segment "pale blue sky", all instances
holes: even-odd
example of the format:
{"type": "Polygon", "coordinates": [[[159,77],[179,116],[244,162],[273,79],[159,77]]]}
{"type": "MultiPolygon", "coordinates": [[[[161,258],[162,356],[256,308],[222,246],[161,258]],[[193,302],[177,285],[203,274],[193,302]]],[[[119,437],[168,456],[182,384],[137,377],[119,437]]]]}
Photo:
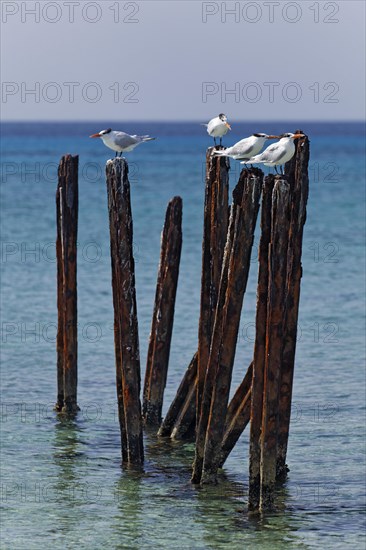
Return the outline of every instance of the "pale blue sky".
{"type": "Polygon", "coordinates": [[[222,111],[235,120],[355,120],[365,118],[364,96],[365,92],[365,4],[364,0],[276,2],[221,2],[136,0],[132,2],[110,0],[94,1],[56,1],[2,2],[1,70],[2,86],[1,108],[3,120],[200,120],[205,121],[222,111]]]}

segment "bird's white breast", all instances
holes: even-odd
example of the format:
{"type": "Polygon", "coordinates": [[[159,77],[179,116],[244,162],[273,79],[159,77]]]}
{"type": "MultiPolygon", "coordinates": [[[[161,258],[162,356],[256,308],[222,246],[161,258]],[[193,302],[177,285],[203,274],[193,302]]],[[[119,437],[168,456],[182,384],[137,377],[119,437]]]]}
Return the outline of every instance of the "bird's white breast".
{"type": "Polygon", "coordinates": [[[106,146],[117,152],[121,152],[122,150],[120,146],[119,146],[115,143],[115,139],[114,132],[111,132],[107,134],[101,136],[101,138],[106,146]]]}
{"type": "Polygon", "coordinates": [[[227,125],[218,117],[217,117],[213,119],[208,123],[207,130],[208,134],[212,137],[220,137],[225,136],[229,129],[227,125]]]}

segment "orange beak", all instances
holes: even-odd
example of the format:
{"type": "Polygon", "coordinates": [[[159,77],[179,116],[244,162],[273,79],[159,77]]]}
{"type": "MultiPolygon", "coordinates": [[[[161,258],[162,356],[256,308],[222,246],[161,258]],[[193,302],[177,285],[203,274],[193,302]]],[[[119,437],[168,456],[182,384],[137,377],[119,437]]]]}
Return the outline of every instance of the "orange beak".
{"type": "Polygon", "coordinates": [[[268,135],[268,138],[266,139],[278,139],[281,137],[277,135],[268,135]]]}
{"type": "Polygon", "coordinates": [[[99,135],[101,134],[98,133],[94,134],[88,137],[93,138],[98,138],[101,136],[99,135]]]}
{"type": "Polygon", "coordinates": [[[304,134],[300,133],[299,134],[295,134],[293,137],[293,139],[301,138],[302,137],[306,137],[304,134]]]}
{"type": "Polygon", "coordinates": [[[231,130],[231,127],[227,121],[225,124],[228,129],[231,130]]]}

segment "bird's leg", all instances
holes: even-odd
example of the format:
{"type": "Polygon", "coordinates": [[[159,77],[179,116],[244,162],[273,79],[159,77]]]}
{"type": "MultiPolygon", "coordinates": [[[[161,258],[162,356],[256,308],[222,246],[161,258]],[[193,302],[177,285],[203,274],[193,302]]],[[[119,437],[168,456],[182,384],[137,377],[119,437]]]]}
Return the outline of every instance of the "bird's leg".
{"type": "Polygon", "coordinates": [[[118,152],[116,150],[115,154],[115,158],[119,157],[118,156],[118,152]]]}
{"type": "Polygon", "coordinates": [[[216,141],[216,137],[214,137],[214,142],[215,148],[217,146],[216,141]]]}
{"type": "Polygon", "coordinates": [[[220,137],[220,145],[222,148],[222,137],[220,137]]]}
{"type": "Polygon", "coordinates": [[[277,165],[274,165],[275,170],[276,174],[278,174],[277,167],[277,165]]]}

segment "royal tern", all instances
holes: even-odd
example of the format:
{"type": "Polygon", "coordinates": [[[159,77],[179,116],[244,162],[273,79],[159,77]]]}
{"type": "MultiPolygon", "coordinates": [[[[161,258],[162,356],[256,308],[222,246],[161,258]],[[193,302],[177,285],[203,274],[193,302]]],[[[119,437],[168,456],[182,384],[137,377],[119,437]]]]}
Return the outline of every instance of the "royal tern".
{"type": "Polygon", "coordinates": [[[91,135],[90,138],[101,138],[105,145],[116,152],[116,157],[118,152],[122,157],[122,153],[131,151],[140,144],[149,141],[157,139],[147,135],[143,136],[131,135],[121,131],[113,131],[110,127],[109,129],[103,130],[98,133],[91,135]]]}
{"type": "Polygon", "coordinates": [[[219,137],[220,139],[220,146],[222,143],[222,138],[231,128],[228,122],[225,114],[219,114],[219,116],[214,118],[210,120],[208,124],[204,124],[207,128],[207,132],[210,136],[214,138],[214,142],[216,146],[216,138],[219,137]]]}
{"type": "Polygon", "coordinates": [[[292,134],[294,133],[286,133],[279,136],[281,139],[268,147],[261,153],[246,160],[241,162],[241,164],[255,164],[262,163],[266,166],[274,166],[277,174],[277,167],[278,165],[282,166],[292,158],[295,152],[294,139],[305,137],[303,133],[292,134]]]}
{"type": "Polygon", "coordinates": [[[253,156],[258,154],[261,150],[266,140],[271,139],[276,139],[280,136],[272,135],[268,135],[264,133],[255,133],[248,137],[243,139],[232,146],[223,150],[216,150],[214,153],[215,155],[220,156],[230,157],[235,160],[248,160],[253,156]]]}

